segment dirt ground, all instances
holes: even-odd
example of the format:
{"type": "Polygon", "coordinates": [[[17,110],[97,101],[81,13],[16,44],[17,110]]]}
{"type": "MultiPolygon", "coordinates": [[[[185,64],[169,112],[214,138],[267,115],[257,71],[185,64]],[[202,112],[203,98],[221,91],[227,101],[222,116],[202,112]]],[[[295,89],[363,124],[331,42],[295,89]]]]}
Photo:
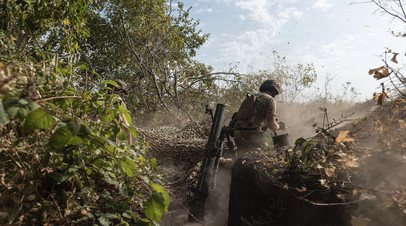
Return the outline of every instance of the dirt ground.
{"type": "MultiPolygon", "coordinates": [[[[330,112],[330,122],[342,120],[336,127],[332,128],[331,134],[338,135],[340,131],[348,131],[347,138],[351,140],[339,145],[346,145],[346,152],[336,153],[344,156],[347,160],[347,166],[339,176],[340,186],[346,189],[346,197],[339,197],[343,203],[356,203],[356,205],[348,205],[347,211],[350,211],[351,225],[406,225],[406,173],[406,107],[406,103],[404,99],[385,102],[383,106],[376,106],[373,101],[368,101],[341,112],[330,112]],[[336,115],[334,120],[332,114],[336,115]]],[[[196,124],[190,127],[199,127],[201,133],[195,133],[194,140],[189,145],[187,139],[181,143],[178,139],[176,145],[167,145],[175,140],[171,138],[166,139],[158,138],[152,132],[146,137],[151,147],[150,154],[162,165],[161,172],[167,174],[165,185],[171,194],[171,204],[168,213],[164,217],[160,225],[194,225],[187,222],[189,196],[191,187],[195,186],[199,173],[199,165],[204,153],[204,146],[207,139],[207,123],[203,125],[196,124]],[[206,133],[202,132],[204,126],[206,133]]],[[[231,179],[231,163],[226,159],[233,154],[226,154],[219,177],[219,186],[210,195],[206,209],[205,223],[195,225],[228,225],[229,194],[231,179]]],[[[295,129],[294,125],[288,125],[288,132],[294,131],[295,139],[302,132],[304,137],[309,137],[307,131],[313,131],[323,124],[323,113],[305,120],[301,118],[302,124],[295,129]]],[[[283,169],[283,154],[275,157],[274,163],[283,169]]],[[[173,137],[173,133],[180,135],[186,131],[178,128],[168,133],[173,137]]],[[[257,160],[263,161],[270,157],[259,155],[257,160]]],[[[263,166],[264,162],[255,162],[263,166]]]]}

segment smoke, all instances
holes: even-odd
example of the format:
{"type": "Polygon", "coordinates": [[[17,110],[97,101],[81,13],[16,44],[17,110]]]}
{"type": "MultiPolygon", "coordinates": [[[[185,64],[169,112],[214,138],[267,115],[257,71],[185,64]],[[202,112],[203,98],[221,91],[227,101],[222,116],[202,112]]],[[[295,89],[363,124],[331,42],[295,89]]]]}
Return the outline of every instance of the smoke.
{"type": "MultiPolygon", "coordinates": [[[[229,198],[231,178],[231,167],[227,168],[223,167],[225,168],[220,168],[217,174],[217,181],[215,189],[209,191],[209,195],[206,201],[205,212],[204,220],[203,225],[207,225],[226,226],[228,221],[228,212],[229,198]]],[[[185,223],[184,226],[200,226],[203,224],[197,223],[185,223]]]]}
{"type": "Polygon", "coordinates": [[[333,104],[322,104],[314,103],[302,104],[298,103],[286,104],[281,104],[277,105],[277,112],[276,112],[278,120],[285,123],[286,127],[286,132],[288,132],[292,143],[300,137],[307,138],[315,136],[317,127],[322,127],[327,128],[327,118],[325,118],[324,113],[320,108],[327,108],[328,123],[343,121],[337,125],[339,127],[344,125],[359,117],[364,115],[373,109],[371,102],[366,102],[366,103],[354,105],[349,103],[333,104]]]}
{"type": "Polygon", "coordinates": [[[210,192],[207,202],[206,206],[206,210],[205,221],[206,225],[213,225],[220,226],[227,225],[228,217],[228,210],[229,198],[231,178],[231,169],[220,169],[217,175],[217,181],[216,188],[210,192]]]}

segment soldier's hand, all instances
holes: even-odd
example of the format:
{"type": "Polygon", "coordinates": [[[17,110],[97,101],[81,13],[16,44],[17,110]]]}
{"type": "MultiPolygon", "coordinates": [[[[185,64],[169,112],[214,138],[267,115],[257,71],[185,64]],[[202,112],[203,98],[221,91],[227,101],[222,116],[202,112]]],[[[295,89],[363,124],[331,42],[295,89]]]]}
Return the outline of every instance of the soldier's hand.
{"type": "Polygon", "coordinates": [[[284,130],[286,128],[285,123],[281,122],[278,122],[279,126],[280,126],[279,130],[284,130]]]}

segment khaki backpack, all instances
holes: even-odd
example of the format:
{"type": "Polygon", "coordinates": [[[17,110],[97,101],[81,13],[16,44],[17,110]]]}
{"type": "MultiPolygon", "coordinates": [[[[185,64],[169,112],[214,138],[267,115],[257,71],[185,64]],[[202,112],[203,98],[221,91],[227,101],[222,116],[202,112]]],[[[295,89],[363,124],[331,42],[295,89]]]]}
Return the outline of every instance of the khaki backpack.
{"type": "Polygon", "coordinates": [[[235,121],[243,120],[245,125],[249,127],[255,126],[254,125],[257,113],[256,106],[257,100],[259,96],[258,94],[251,94],[247,93],[247,97],[246,98],[242,103],[238,111],[235,116],[235,121]]]}

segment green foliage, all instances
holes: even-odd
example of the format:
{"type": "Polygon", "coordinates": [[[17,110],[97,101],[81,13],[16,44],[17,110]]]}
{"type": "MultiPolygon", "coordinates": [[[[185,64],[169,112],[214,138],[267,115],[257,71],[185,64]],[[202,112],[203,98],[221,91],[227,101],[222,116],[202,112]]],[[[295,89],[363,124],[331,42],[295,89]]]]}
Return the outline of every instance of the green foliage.
{"type": "Polygon", "coordinates": [[[23,119],[32,111],[40,107],[39,106],[38,104],[34,102],[28,102],[27,100],[14,97],[13,98],[3,99],[3,103],[6,115],[10,120],[17,119],[23,119]]]}
{"type": "MultiPolygon", "coordinates": [[[[81,75],[91,69],[86,62],[80,62],[77,54],[80,50],[78,42],[88,38],[85,15],[88,11],[88,1],[67,1],[12,0],[5,2],[5,10],[0,12],[0,17],[7,19],[0,22],[0,164],[2,172],[2,182],[0,186],[0,205],[2,209],[0,215],[0,224],[57,225],[76,224],[125,225],[144,224],[151,225],[158,224],[169,205],[169,194],[160,186],[149,182],[161,177],[156,174],[156,160],[145,158],[147,143],[138,136],[136,128],[122,124],[122,114],[131,124],[132,120],[130,113],[121,103],[119,96],[101,88],[106,83],[115,83],[111,81],[102,82],[90,90],[86,88],[86,78],[81,75]],[[127,128],[134,139],[134,145],[128,145],[124,128],[127,128]]],[[[96,72],[89,75],[98,76],[96,72]]]]}
{"type": "Polygon", "coordinates": [[[328,156],[328,151],[326,147],[317,142],[311,140],[307,140],[303,138],[300,138],[295,141],[295,146],[290,154],[289,152],[286,153],[285,162],[287,164],[287,168],[299,170],[304,171],[311,171],[316,170],[318,166],[323,165],[323,163],[328,156]]]}
{"type": "MultiPolygon", "coordinates": [[[[171,113],[174,119],[182,111],[185,116],[190,112],[201,111],[201,107],[209,100],[208,91],[213,85],[213,76],[204,76],[210,73],[211,68],[203,64],[193,60],[197,50],[207,40],[208,36],[197,29],[199,22],[190,17],[189,9],[185,9],[183,3],[179,2],[175,4],[167,0],[139,1],[140,0],[118,1],[93,1],[86,15],[89,25],[90,36],[86,40],[82,40],[79,45],[82,50],[81,61],[86,62],[92,70],[105,79],[121,78],[132,88],[125,98],[129,110],[138,112],[134,116],[140,119],[151,118],[151,112],[171,113]],[[176,112],[177,108],[180,112],[176,112]]],[[[99,77],[89,77],[89,83],[95,85],[99,84],[99,77]]]]}
{"type": "Polygon", "coordinates": [[[26,117],[24,127],[25,131],[29,132],[33,130],[39,129],[43,129],[46,130],[50,128],[56,124],[55,119],[48,113],[40,109],[38,109],[32,112],[26,117]]]}
{"type": "Polygon", "coordinates": [[[160,222],[163,216],[163,214],[168,212],[169,201],[169,194],[165,191],[163,187],[157,184],[150,184],[153,189],[153,193],[149,200],[145,203],[146,209],[146,216],[156,222],[160,222]]]}

